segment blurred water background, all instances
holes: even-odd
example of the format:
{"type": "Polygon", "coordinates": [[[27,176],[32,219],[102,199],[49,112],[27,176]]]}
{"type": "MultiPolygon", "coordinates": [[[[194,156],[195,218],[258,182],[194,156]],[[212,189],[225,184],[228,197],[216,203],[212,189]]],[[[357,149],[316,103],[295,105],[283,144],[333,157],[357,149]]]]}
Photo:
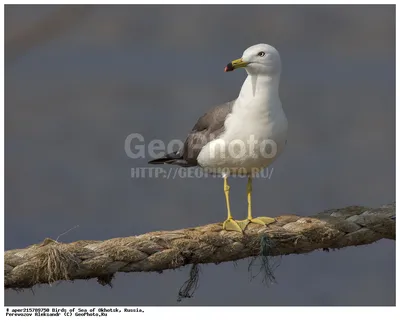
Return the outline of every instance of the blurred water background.
{"type": "MultiPolygon", "coordinates": [[[[185,178],[131,178],[131,167],[146,167],[150,158],[134,159],[128,157],[124,151],[125,138],[132,133],[141,133],[146,141],[183,139],[201,114],[213,106],[235,98],[245,77],[245,72],[222,73],[227,62],[241,56],[244,49],[256,43],[266,42],[280,50],[283,66],[280,91],[282,103],[289,121],[288,148],[274,164],[271,178],[254,180],[253,209],[255,215],[276,216],[283,213],[310,215],[328,209],[354,205],[376,207],[395,200],[395,6],[250,6],[245,5],[185,6],[99,6],[79,7],[8,5],[5,9],[5,40],[6,50],[5,73],[5,249],[22,248],[49,237],[54,239],[72,227],[80,225],[60,238],[64,242],[86,239],[98,240],[140,234],[150,231],[176,229],[221,221],[225,218],[225,205],[221,179],[185,178]]],[[[374,244],[327,253],[319,251],[306,255],[284,256],[276,272],[277,284],[267,287],[258,279],[250,280],[247,270],[248,260],[239,261],[237,267],[230,263],[202,266],[199,288],[192,299],[185,300],[179,305],[395,305],[395,241],[382,240],[374,244]]],[[[36,287],[33,292],[5,291],[5,305],[175,305],[179,288],[188,276],[189,268],[161,273],[117,274],[112,288],[99,286],[95,280],[36,287]]],[[[241,219],[246,214],[245,179],[231,179],[232,215],[241,219]]]]}

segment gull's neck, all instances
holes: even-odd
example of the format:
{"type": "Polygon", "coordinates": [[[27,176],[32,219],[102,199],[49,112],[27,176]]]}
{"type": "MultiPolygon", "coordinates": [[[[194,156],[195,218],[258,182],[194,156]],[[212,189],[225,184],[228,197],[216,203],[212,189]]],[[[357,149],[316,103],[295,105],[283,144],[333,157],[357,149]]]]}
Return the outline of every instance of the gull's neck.
{"type": "Polygon", "coordinates": [[[250,102],[255,99],[268,102],[272,100],[272,101],[279,100],[279,87],[280,75],[278,74],[272,76],[260,74],[249,74],[243,84],[239,95],[238,100],[244,103],[250,102]]]}

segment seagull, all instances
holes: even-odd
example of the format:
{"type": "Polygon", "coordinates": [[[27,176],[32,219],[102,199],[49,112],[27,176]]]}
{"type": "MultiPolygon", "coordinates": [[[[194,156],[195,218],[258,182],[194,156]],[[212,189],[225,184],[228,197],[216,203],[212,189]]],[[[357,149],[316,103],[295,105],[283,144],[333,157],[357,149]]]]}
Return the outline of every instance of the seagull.
{"type": "Polygon", "coordinates": [[[227,211],[227,217],[222,225],[224,230],[243,232],[250,223],[266,226],[276,221],[273,217],[252,217],[252,179],[259,172],[270,165],[282,152],[286,146],[288,126],[288,122],[282,107],[279,95],[279,88],[281,69],[281,61],[279,53],[273,46],[266,44],[257,44],[246,49],[241,58],[231,61],[225,68],[225,73],[242,68],[247,72],[247,76],[236,99],[217,106],[210,110],[200,117],[188,135],[181,150],[166,154],[160,158],[149,161],[150,164],[167,164],[185,167],[200,167],[208,172],[222,175],[224,182],[224,189],[227,211]],[[247,189],[248,212],[246,220],[235,220],[232,216],[230,207],[228,177],[237,174],[248,176],[247,189]]]}

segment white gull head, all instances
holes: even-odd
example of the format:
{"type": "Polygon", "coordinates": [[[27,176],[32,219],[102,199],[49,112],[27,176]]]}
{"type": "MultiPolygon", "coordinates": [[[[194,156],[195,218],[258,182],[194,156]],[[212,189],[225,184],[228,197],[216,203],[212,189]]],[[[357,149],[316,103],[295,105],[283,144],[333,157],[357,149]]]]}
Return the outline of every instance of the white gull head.
{"type": "Polygon", "coordinates": [[[271,76],[277,74],[279,75],[281,71],[281,62],[279,53],[273,46],[266,44],[258,44],[253,46],[252,46],[245,50],[242,56],[243,61],[248,64],[244,67],[249,75],[258,74],[258,75],[263,74],[271,76]]]}
{"type": "Polygon", "coordinates": [[[279,53],[273,46],[266,44],[258,44],[250,47],[245,50],[241,58],[233,61],[226,66],[225,71],[228,72],[242,67],[246,69],[247,73],[250,75],[266,75],[271,77],[275,75],[280,75],[281,71],[281,62],[279,53]]]}

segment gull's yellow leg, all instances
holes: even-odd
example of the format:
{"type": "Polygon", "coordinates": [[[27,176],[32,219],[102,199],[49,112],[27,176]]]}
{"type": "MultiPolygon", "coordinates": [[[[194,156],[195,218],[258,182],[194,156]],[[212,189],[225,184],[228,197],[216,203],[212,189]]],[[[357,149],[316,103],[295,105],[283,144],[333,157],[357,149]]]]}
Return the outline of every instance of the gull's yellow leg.
{"type": "Polygon", "coordinates": [[[248,177],[247,190],[248,209],[248,213],[247,220],[243,220],[247,222],[246,227],[249,222],[263,225],[267,225],[276,221],[274,218],[268,217],[261,217],[253,218],[252,215],[252,202],[251,198],[252,190],[252,177],[250,176],[248,177]]]}
{"type": "Polygon", "coordinates": [[[233,219],[232,214],[231,216],[230,204],[229,195],[230,187],[227,182],[227,177],[224,177],[224,191],[226,200],[227,210],[228,216],[227,214],[227,219],[233,219]]]}
{"type": "Polygon", "coordinates": [[[227,208],[227,214],[228,212],[227,218],[223,223],[223,229],[227,230],[228,231],[234,231],[243,232],[243,230],[236,220],[234,220],[231,214],[229,197],[229,193],[230,187],[227,182],[227,176],[224,176],[224,191],[226,200],[227,208]]]}
{"type": "Polygon", "coordinates": [[[252,206],[251,202],[252,184],[252,178],[250,175],[248,178],[247,188],[247,192],[248,210],[248,220],[253,219],[252,216],[252,206]]]}

